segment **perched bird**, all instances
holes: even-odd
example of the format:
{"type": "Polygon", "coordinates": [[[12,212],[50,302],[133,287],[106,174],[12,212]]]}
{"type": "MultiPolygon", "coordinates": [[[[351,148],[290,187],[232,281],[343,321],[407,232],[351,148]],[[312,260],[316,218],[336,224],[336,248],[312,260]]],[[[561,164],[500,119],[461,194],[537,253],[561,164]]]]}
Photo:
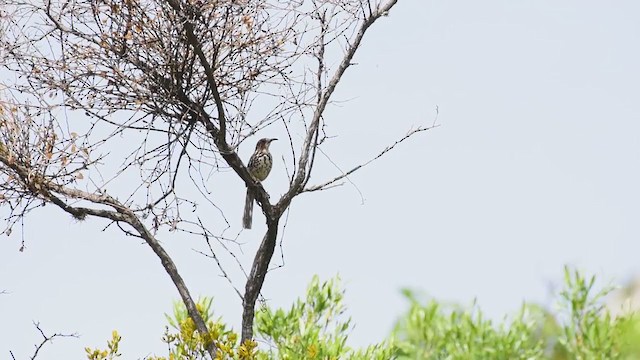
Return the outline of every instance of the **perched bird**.
{"type": "MultiPolygon", "coordinates": [[[[264,181],[268,176],[272,168],[273,161],[271,153],[269,151],[269,147],[271,142],[278,139],[272,138],[262,138],[257,142],[255,150],[248,163],[247,169],[254,178],[259,181],[264,181]]],[[[254,199],[255,196],[251,188],[247,187],[243,219],[243,228],[247,229],[251,229],[252,223],[252,218],[254,199]]]]}

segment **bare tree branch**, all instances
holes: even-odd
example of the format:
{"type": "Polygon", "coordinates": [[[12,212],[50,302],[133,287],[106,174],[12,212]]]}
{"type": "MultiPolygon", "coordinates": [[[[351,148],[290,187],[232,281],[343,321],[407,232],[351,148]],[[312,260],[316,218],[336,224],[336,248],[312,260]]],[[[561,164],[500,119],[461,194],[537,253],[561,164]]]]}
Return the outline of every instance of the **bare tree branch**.
{"type": "MultiPolygon", "coordinates": [[[[40,326],[40,322],[33,322],[34,325],[43,338],[43,340],[37,345],[35,345],[35,349],[33,354],[30,358],[31,360],[35,360],[39,354],[40,350],[48,343],[52,342],[56,338],[60,338],[71,337],[78,338],[78,335],[75,333],[71,334],[55,333],[51,335],[46,335],[40,326]]],[[[11,356],[15,360],[15,358],[12,352],[10,352],[11,356]]]]}
{"type": "Polygon", "coordinates": [[[283,195],[276,205],[280,214],[288,206],[293,197],[303,191],[302,187],[308,178],[307,172],[310,154],[313,150],[313,140],[316,138],[322,115],[336,87],[349,66],[352,64],[352,60],[363,39],[368,28],[379,18],[386,15],[397,2],[397,0],[390,0],[375,11],[371,12],[360,26],[355,38],[349,46],[341,62],[333,76],[319,98],[319,101],[314,111],[313,117],[304,142],[299,160],[299,164],[297,173],[293,183],[288,192],[283,195]]]}
{"type": "MultiPolygon", "coordinates": [[[[215,103],[217,109],[219,128],[217,141],[222,144],[226,144],[226,120],[223,103],[220,95],[213,70],[194,32],[194,25],[187,19],[182,18],[182,22],[189,42],[204,69],[210,91],[211,90],[215,103]]],[[[180,4],[175,0],[169,0],[167,1],[174,10],[179,13],[182,12],[180,4]]],[[[195,16],[202,16],[200,13],[195,16]]]]}
{"type": "Polygon", "coordinates": [[[303,192],[310,192],[322,190],[326,189],[337,182],[347,177],[357,171],[373,162],[392,150],[398,145],[417,133],[433,129],[440,125],[433,125],[428,127],[421,127],[411,130],[404,136],[385,148],[375,156],[367,161],[354,167],[340,175],[323,183],[307,187],[303,189],[303,192]]]}

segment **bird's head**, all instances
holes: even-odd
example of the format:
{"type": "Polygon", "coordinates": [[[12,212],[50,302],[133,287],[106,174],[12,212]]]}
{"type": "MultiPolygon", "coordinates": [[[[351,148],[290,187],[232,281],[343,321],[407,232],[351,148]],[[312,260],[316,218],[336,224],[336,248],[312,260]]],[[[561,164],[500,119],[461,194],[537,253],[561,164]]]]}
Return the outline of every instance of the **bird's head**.
{"type": "Polygon", "coordinates": [[[275,138],[263,138],[259,140],[256,145],[256,150],[268,150],[269,148],[270,143],[275,140],[278,140],[275,138]]]}

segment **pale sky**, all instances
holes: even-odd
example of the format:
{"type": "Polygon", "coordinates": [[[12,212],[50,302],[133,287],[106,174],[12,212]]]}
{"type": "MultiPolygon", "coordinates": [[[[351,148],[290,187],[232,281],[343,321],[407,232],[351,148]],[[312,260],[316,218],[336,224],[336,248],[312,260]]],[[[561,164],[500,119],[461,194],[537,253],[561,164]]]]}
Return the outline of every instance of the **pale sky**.
{"type": "MultiPolygon", "coordinates": [[[[347,290],[346,303],[356,325],[350,343],[357,346],[379,341],[390,333],[395,320],[408,308],[398,290],[408,286],[443,301],[470,304],[474,298],[493,319],[516,312],[523,300],[551,306],[550,284],[559,284],[565,263],[620,285],[639,272],[640,198],[640,22],[640,3],[633,1],[400,1],[388,16],[374,25],[336,93],[336,100],[348,100],[330,108],[326,115],[330,131],[340,136],[325,150],[344,170],[370,157],[414,126],[431,124],[438,106],[440,128],[417,136],[351,177],[354,184],[296,198],[282,242],[285,266],[268,274],[263,292],[272,306],[288,306],[301,295],[314,273],[326,279],[340,273],[347,290]]],[[[160,338],[177,292],[149,247],[112,229],[101,232],[106,223],[95,219],[80,223],[50,206],[26,219],[24,235],[18,229],[0,242],[0,288],[10,292],[0,298],[0,358],[7,358],[11,349],[18,359],[28,358],[40,338],[31,321],[39,321],[46,332],[78,332],[80,339],[59,339],[45,348],[38,359],[84,358],[84,346],[104,347],[114,328],[124,337],[120,348],[126,360],[165,354],[160,338]],[[28,249],[17,252],[23,235],[28,249]]],[[[199,239],[166,237],[162,239],[194,295],[214,296],[215,313],[238,330],[242,311],[239,300],[214,263],[191,250],[203,248],[199,239]]],[[[239,227],[245,188],[235,180],[217,200],[227,204],[228,217],[239,227]]],[[[248,265],[263,232],[259,211],[252,231],[242,233],[244,263],[248,265]]],[[[265,188],[277,197],[287,186],[283,166],[277,162],[265,188]]],[[[318,180],[336,175],[333,168],[319,165],[318,180]]],[[[248,143],[240,151],[246,160],[252,150],[248,143]]],[[[273,143],[272,152],[276,155],[286,144],[273,143]]],[[[234,274],[238,287],[244,286],[237,270],[234,274]]],[[[282,263],[279,248],[272,264],[282,263]]]]}

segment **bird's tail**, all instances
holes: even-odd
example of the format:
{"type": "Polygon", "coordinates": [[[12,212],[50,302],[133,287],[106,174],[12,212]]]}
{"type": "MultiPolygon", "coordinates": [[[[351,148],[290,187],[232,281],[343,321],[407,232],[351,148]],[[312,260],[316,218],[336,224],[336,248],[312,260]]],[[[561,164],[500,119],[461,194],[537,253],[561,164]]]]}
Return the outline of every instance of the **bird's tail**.
{"type": "Polygon", "coordinates": [[[243,218],[243,228],[247,229],[251,229],[252,225],[252,215],[253,211],[254,199],[253,193],[249,187],[247,187],[247,190],[245,202],[243,218]]]}

